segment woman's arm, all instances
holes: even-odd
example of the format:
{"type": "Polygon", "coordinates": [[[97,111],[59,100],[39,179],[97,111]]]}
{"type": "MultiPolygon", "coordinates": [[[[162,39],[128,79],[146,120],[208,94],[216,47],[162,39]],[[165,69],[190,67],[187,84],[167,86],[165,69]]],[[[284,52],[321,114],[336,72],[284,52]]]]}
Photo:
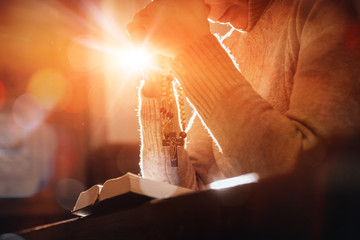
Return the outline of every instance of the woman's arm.
{"type": "Polygon", "coordinates": [[[223,157],[219,163],[226,176],[232,176],[247,172],[257,171],[262,176],[291,171],[300,160],[313,162],[324,159],[327,152],[333,145],[351,138],[360,132],[360,110],[359,53],[351,50],[350,46],[359,46],[359,38],[354,38],[349,41],[356,41],[349,46],[347,36],[358,36],[359,23],[351,19],[341,3],[334,1],[318,1],[309,12],[299,32],[300,49],[293,90],[291,97],[289,110],[284,114],[272,108],[270,104],[258,94],[254,90],[234,65],[231,59],[215,37],[210,35],[204,36],[179,54],[173,64],[173,70],[181,83],[186,94],[222,149],[223,157]]]}

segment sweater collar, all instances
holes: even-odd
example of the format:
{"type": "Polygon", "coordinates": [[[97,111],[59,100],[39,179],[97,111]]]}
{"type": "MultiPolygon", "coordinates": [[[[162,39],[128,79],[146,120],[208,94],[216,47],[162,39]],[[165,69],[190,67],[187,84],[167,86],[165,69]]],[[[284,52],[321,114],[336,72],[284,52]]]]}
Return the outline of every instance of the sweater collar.
{"type": "Polygon", "coordinates": [[[260,17],[271,0],[248,0],[248,24],[246,29],[243,30],[247,31],[250,31],[256,24],[260,17]]]}

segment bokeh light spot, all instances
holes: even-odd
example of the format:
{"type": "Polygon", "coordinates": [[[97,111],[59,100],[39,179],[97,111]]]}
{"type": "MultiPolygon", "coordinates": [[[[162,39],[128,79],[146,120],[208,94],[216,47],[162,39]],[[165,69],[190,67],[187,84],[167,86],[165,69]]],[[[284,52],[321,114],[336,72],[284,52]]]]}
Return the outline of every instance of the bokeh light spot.
{"type": "Polygon", "coordinates": [[[31,94],[37,97],[37,98],[43,107],[50,110],[54,108],[57,105],[62,105],[59,103],[62,103],[67,89],[67,84],[62,74],[53,69],[42,69],[33,74],[29,82],[27,91],[31,94]]]}
{"type": "Polygon", "coordinates": [[[25,129],[30,130],[34,129],[42,123],[45,117],[45,111],[39,102],[33,95],[29,94],[24,94],[17,98],[14,103],[13,108],[13,117],[15,121],[17,124],[25,129]]]}
{"type": "Polygon", "coordinates": [[[5,233],[0,235],[0,240],[25,240],[24,238],[16,234],[12,233],[5,233]]]}
{"type": "Polygon", "coordinates": [[[83,184],[79,181],[74,179],[68,178],[59,181],[56,186],[55,193],[56,200],[61,207],[65,209],[70,211],[72,210],[81,191],[84,191],[85,188],[83,184]]]}
{"type": "Polygon", "coordinates": [[[0,80],[0,110],[5,106],[7,98],[7,92],[5,87],[3,83],[0,80]]]}

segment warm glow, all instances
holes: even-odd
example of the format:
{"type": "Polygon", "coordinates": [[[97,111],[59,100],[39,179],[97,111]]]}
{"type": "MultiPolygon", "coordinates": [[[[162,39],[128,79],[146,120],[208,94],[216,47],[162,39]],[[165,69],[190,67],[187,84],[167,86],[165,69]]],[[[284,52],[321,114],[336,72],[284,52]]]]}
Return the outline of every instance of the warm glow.
{"type": "MultiPolygon", "coordinates": [[[[11,137],[3,136],[1,140],[21,143],[3,154],[9,154],[9,160],[4,166],[11,166],[7,175],[1,176],[1,185],[10,190],[17,189],[15,185],[21,185],[25,195],[33,194],[45,187],[53,193],[55,184],[57,200],[61,206],[67,208],[80,188],[74,190],[73,187],[80,186],[79,182],[69,181],[58,181],[83,172],[84,155],[87,147],[93,148],[108,143],[109,136],[114,136],[111,141],[119,141],[119,137],[125,143],[138,141],[138,129],[136,111],[137,87],[141,79],[141,70],[151,64],[150,55],[142,50],[134,49],[126,30],[126,25],[138,9],[143,7],[144,1],[70,1],[64,0],[48,1],[16,0],[14,1],[1,1],[0,42],[0,111],[4,112],[6,124],[14,125],[16,130],[3,126],[5,132],[12,133],[11,137]],[[53,144],[49,136],[39,131],[45,127],[56,130],[56,153],[50,152],[53,144]],[[16,174],[27,165],[36,167],[17,180],[16,174]],[[38,187],[34,190],[21,182],[25,180],[38,187]],[[25,141],[19,141],[12,132],[19,132],[18,136],[26,136],[25,141]],[[111,88],[116,98],[111,98],[107,88],[111,88]],[[17,165],[17,157],[19,161],[24,162],[24,166],[17,165]],[[110,125],[109,117],[116,124],[110,125]],[[117,84],[110,85],[110,80],[117,84]],[[10,155],[18,156],[13,159],[10,155]]],[[[7,197],[8,191],[0,191],[0,197],[7,197]]],[[[0,166],[5,171],[4,167],[0,166]]]]}
{"type": "Polygon", "coordinates": [[[127,48],[123,47],[109,46],[103,46],[103,51],[107,52],[106,57],[106,68],[119,71],[119,69],[126,72],[131,73],[138,73],[146,69],[154,67],[152,56],[149,51],[144,48],[136,48],[131,46],[127,48]]]}
{"type": "Polygon", "coordinates": [[[57,71],[53,69],[42,69],[42,70],[35,72],[31,78],[28,85],[28,93],[29,93],[36,97],[42,106],[50,111],[52,109],[62,101],[65,96],[67,85],[67,83],[62,75],[57,71]]]}
{"type": "Polygon", "coordinates": [[[97,40],[97,39],[87,36],[79,36],[72,40],[68,48],[68,58],[71,65],[76,71],[98,71],[118,69],[124,70],[127,72],[140,72],[145,69],[152,67],[152,57],[149,51],[144,48],[136,48],[127,42],[123,43],[118,43],[121,45],[115,45],[109,42],[97,40]],[[105,64],[102,66],[103,61],[105,64]]]}
{"type": "Polygon", "coordinates": [[[74,78],[76,79],[72,79],[72,82],[67,93],[66,99],[66,103],[67,103],[64,109],[66,112],[71,113],[79,113],[83,111],[87,108],[88,104],[88,90],[87,83],[86,79],[82,78],[74,78]]]}
{"type": "Polygon", "coordinates": [[[73,69],[80,72],[84,72],[101,71],[101,64],[103,60],[103,53],[96,47],[98,44],[95,39],[89,36],[79,36],[71,40],[67,50],[68,59],[73,69]]]}
{"type": "Polygon", "coordinates": [[[239,185],[247,184],[249,183],[253,183],[258,181],[259,177],[257,173],[248,173],[250,174],[246,174],[231,178],[229,178],[213,182],[214,183],[210,183],[209,187],[212,189],[222,189],[232,187],[239,185]]]}
{"type": "Polygon", "coordinates": [[[136,71],[143,70],[152,66],[152,58],[150,53],[143,48],[131,48],[126,50],[120,51],[119,59],[123,65],[127,67],[132,70],[136,71]]]}
{"type": "Polygon", "coordinates": [[[93,83],[93,86],[91,86],[89,92],[88,97],[88,101],[89,109],[91,112],[92,113],[99,117],[107,117],[107,110],[104,101],[100,101],[100,99],[104,99],[103,100],[106,98],[105,93],[106,95],[103,84],[100,83],[96,84],[93,83]]]}

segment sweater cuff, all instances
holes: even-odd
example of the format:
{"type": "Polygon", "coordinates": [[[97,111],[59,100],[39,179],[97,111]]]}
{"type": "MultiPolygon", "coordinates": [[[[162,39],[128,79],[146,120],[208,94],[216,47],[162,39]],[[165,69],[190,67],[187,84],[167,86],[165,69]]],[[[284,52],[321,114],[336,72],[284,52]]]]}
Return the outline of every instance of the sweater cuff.
{"type": "Polygon", "coordinates": [[[156,98],[148,97],[144,96],[142,92],[140,94],[141,105],[140,108],[140,116],[142,120],[147,121],[160,121],[161,119],[160,108],[161,104],[160,102],[160,98],[156,98]]]}
{"type": "Polygon", "coordinates": [[[181,84],[187,97],[188,97],[202,118],[209,118],[211,114],[221,99],[227,95],[243,78],[232,59],[227,51],[225,51],[218,39],[213,35],[206,35],[195,42],[185,49],[176,57],[172,63],[172,69],[174,74],[181,84]]]}

